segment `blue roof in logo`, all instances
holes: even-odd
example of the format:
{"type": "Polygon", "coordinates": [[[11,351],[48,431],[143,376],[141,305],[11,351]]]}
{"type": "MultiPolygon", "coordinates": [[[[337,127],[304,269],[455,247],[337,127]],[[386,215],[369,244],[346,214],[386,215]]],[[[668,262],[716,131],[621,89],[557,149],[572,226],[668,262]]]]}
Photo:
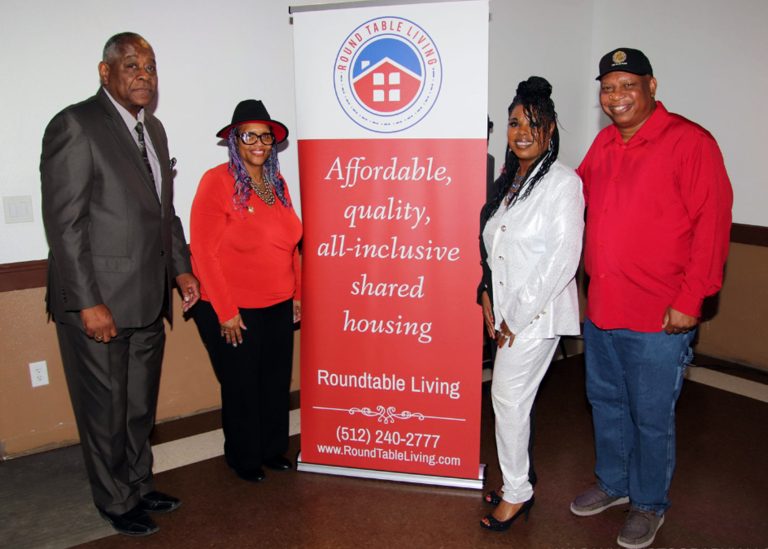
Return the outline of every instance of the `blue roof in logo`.
{"type": "Polygon", "coordinates": [[[383,38],[373,41],[364,47],[357,57],[352,68],[352,78],[356,78],[383,59],[388,58],[411,71],[415,75],[422,76],[422,68],[419,58],[414,50],[407,44],[399,40],[391,38],[383,38]]]}

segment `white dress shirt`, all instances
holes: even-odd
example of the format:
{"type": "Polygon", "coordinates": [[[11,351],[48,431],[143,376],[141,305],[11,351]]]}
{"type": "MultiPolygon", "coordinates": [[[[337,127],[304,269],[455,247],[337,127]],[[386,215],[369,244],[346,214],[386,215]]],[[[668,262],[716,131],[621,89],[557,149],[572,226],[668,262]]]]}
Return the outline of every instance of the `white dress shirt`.
{"type": "Polygon", "coordinates": [[[484,244],[488,253],[487,261],[492,271],[495,325],[498,330],[503,319],[511,331],[518,339],[551,338],[561,335],[575,335],[580,333],[578,299],[575,275],[580,260],[584,225],[584,201],[581,181],[575,171],[556,160],[527,198],[508,208],[503,202],[486,224],[483,234],[484,244]]]}
{"type": "Polygon", "coordinates": [[[154,180],[158,198],[161,197],[161,182],[162,178],[160,162],[144,122],[145,112],[143,107],[135,118],[129,111],[115,100],[109,93],[105,87],[104,89],[106,94],[116,108],[127,127],[137,147],[140,148],[138,133],[135,127],[137,122],[141,122],[144,127],[144,136],[148,159],[152,170],[152,175],[154,180]]]}

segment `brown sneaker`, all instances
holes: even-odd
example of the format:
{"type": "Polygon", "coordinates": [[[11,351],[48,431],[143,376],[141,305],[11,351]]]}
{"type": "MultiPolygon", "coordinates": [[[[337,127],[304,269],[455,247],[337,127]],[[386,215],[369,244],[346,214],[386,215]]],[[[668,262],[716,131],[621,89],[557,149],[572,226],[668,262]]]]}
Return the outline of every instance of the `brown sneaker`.
{"type": "Polygon", "coordinates": [[[653,542],[657,532],[664,522],[664,516],[650,511],[643,511],[638,509],[632,508],[629,512],[628,516],[617,539],[617,543],[622,547],[629,549],[642,549],[650,546],[653,542]]]}
{"type": "Polygon", "coordinates": [[[570,505],[570,509],[572,513],[578,516],[590,516],[600,513],[610,507],[625,504],[629,502],[628,496],[610,496],[597,486],[594,486],[576,497],[570,505]]]}

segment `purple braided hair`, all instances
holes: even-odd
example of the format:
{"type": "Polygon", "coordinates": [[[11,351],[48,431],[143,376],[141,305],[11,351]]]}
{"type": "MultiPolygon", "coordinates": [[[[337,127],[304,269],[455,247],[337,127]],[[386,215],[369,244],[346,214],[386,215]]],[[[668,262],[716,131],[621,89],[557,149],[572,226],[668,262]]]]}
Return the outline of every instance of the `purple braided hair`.
{"type": "MultiPolygon", "coordinates": [[[[240,157],[238,150],[239,133],[236,127],[229,134],[227,142],[229,157],[229,171],[235,180],[233,199],[236,210],[244,210],[253,191],[250,185],[252,180],[240,157]]],[[[263,174],[264,179],[274,187],[276,196],[285,207],[291,206],[285,192],[285,182],[280,172],[279,162],[276,147],[273,147],[271,153],[265,162],[263,174]]]]}

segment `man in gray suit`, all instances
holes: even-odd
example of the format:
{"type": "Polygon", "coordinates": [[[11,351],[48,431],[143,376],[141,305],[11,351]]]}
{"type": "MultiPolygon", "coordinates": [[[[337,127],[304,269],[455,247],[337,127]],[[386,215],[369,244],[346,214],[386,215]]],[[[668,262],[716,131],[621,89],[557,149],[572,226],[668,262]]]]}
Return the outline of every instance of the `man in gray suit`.
{"type": "Polygon", "coordinates": [[[56,323],[62,358],[95,505],[118,532],[129,535],[150,535],[159,529],[146,512],[167,512],[178,508],[180,500],[154,490],[149,436],[154,424],[165,335],[163,317],[171,320],[172,308],[171,289],[174,281],[181,292],[185,311],[199,299],[199,284],[192,274],[184,232],[172,205],[172,166],[163,124],[144,109],[154,100],[157,86],[156,58],[150,45],[137,33],[121,33],[107,40],[98,70],[102,87],[95,96],[61,111],[49,124],[44,134],[41,163],[43,218],[49,245],[47,306],[56,323]]]}

